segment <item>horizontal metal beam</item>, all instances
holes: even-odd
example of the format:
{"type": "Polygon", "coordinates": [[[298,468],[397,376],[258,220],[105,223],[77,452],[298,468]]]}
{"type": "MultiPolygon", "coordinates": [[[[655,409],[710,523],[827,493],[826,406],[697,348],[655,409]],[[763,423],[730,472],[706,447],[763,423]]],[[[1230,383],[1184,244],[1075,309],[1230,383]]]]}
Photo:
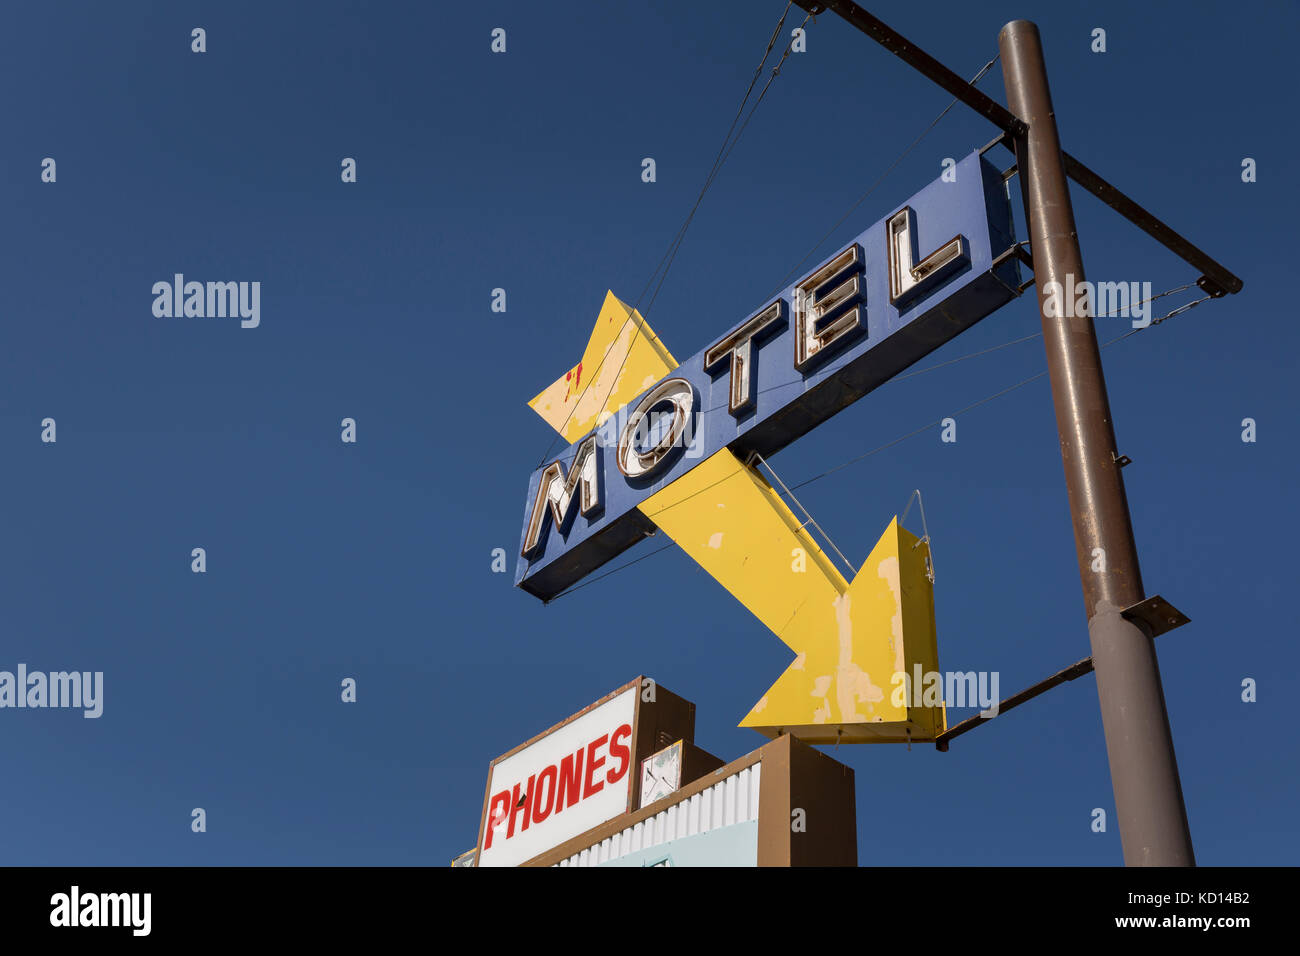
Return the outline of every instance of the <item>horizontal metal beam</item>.
{"type": "MultiPolygon", "coordinates": [[[[1120,615],[1130,620],[1139,621],[1152,639],[1191,621],[1161,596],[1157,595],[1123,610],[1120,615]]],[[[1000,702],[996,714],[1000,716],[1011,709],[1065,682],[1071,681],[1093,671],[1094,664],[1091,656],[1075,663],[1051,676],[1000,702]]],[[[977,715],[956,724],[935,738],[936,749],[947,753],[949,741],[992,719],[977,715]]]]}
{"type": "Polygon", "coordinates": [[[1174,230],[1068,153],[1061,151],[1068,176],[1185,261],[1203,273],[1197,284],[1207,293],[1215,297],[1238,292],[1244,287],[1242,280],[1174,230]]]}
{"type": "MultiPolygon", "coordinates": [[[[1019,705],[1065,682],[1070,681],[1091,672],[1094,666],[1091,655],[999,703],[997,714],[999,716],[1019,705]]],[[[949,741],[992,719],[977,715],[960,722],[939,735],[935,739],[936,749],[945,752],[949,749],[949,741]]]]}
{"type": "Polygon", "coordinates": [[[1004,106],[976,88],[851,0],[826,0],[822,2],[807,0],[793,0],[797,5],[814,15],[829,9],[869,36],[903,61],[928,77],[959,100],[984,116],[1009,135],[1022,136],[1028,130],[1024,123],[1004,106]]]}
{"type": "MultiPolygon", "coordinates": [[[[1009,138],[1003,142],[1013,148],[1011,140],[1025,136],[1028,127],[1019,117],[926,53],[852,0],[793,0],[797,5],[815,15],[827,10],[834,12],[997,126],[1009,138]]],[[[1072,156],[1061,151],[1067,175],[1143,231],[1202,273],[1196,284],[1212,297],[1239,292],[1243,286],[1242,280],[1166,224],[1072,156]]]]}

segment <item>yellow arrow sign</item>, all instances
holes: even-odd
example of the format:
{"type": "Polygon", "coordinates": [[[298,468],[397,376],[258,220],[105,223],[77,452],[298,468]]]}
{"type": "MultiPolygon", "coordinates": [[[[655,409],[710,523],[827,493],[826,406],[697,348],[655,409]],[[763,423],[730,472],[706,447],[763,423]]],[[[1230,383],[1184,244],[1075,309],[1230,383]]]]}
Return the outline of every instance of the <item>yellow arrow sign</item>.
{"type": "MultiPolygon", "coordinates": [[[[850,584],[764,478],[725,448],[643,502],[639,509],[787,644],[797,657],[740,724],[774,737],[785,731],[813,743],[930,741],[947,726],[942,701],[925,706],[919,688],[922,675],[938,671],[932,585],[927,575],[928,547],[893,520],[850,584]]],[[[609,293],[581,363],[529,404],[567,439],[574,442],[677,365],[642,317],[609,293]],[[578,386],[573,379],[589,368],[590,386],[578,386]]]]}

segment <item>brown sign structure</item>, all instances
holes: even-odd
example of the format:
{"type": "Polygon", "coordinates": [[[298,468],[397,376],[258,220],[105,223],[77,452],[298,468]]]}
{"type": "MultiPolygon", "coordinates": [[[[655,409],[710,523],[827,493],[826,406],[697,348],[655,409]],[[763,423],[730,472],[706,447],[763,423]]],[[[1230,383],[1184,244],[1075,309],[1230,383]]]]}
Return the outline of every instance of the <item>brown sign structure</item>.
{"type": "MultiPolygon", "coordinates": [[[[558,865],[604,843],[607,856],[610,839],[641,825],[650,827],[712,788],[743,776],[756,782],[757,804],[743,822],[757,831],[756,863],[760,866],[853,866],[857,864],[854,780],[852,769],[786,734],[728,765],[694,744],[695,705],[641,676],[491,762],[473,864],[462,854],[456,865],[491,865],[489,826],[498,848],[536,819],[533,801],[544,802],[547,815],[557,806],[553,783],[549,794],[536,773],[530,773],[531,786],[493,777],[505,761],[538,745],[606,705],[634,691],[628,755],[611,763],[610,778],[627,787],[627,801],[611,817],[518,863],[527,866],[558,865]],[[641,766],[646,759],[680,741],[688,758],[683,760],[678,788],[641,808],[641,766]],[[761,768],[761,776],[750,777],[744,773],[761,768]]],[[[655,846],[663,857],[684,840],[661,839],[655,846]]]]}

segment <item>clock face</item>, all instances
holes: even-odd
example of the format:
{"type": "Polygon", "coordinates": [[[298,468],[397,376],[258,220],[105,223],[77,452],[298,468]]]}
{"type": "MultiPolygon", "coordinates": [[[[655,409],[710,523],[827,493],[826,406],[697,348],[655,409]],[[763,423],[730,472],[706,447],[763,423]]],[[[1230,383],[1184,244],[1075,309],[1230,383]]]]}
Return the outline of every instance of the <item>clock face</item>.
{"type": "Polygon", "coordinates": [[[640,806],[645,806],[677,790],[681,785],[682,741],[678,741],[668,747],[642,761],[641,792],[640,806]]]}

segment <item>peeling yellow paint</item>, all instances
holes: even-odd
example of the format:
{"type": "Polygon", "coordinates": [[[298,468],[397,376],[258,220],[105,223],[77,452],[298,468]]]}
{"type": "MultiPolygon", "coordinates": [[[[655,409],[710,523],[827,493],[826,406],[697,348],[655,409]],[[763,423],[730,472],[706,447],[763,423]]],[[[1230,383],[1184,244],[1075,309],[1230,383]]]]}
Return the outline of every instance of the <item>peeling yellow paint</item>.
{"type": "Polygon", "coordinates": [[[639,313],[615,297],[611,291],[607,293],[581,361],[528,404],[569,442],[575,442],[679,365],[639,313]]]}
{"type": "Polygon", "coordinates": [[[893,520],[850,585],[762,477],[725,449],[642,503],[641,510],[790,647],[796,658],[741,724],[771,735],[783,730],[816,742],[835,742],[843,728],[843,740],[907,740],[929,740],[944,718],[919,708],[893,704],[889,677],[915,660],[936,669],[931,585],[924,575],[925,546],[893,520]],[[798,546],[809,556],[804,572],[794,571],[787,557],[798,546]],[[698,531],[701,524],[721,529],[708,538],[698,531]],[[715,546],[718,534],[725,534],[726,547],[715,546]],[[904,608],[914,604],[918,611],[909,618],[904,608]]]}
{"type": "Polygon", "coordinates": [[[887,583],[895,598],[897,610],[890,620],[890,644],[894,651],[894,673],[906,672],[902,619],[902,601],[898,558],[892,555],[882,558],[877,567],[877,575],[887,583]]]}
{"type": "Polygon", "coordinates": [[[847,594],[843,594],[834,601],[835,606],[839,653],[836,686],[841,722],[859,722],[862,718],[856,707],[858,699],[861,670],[854,661],[853,626],[851,611],[853,599],[847,594]]]}
{"type": "Polygon", "coordinates": [[[932,586],[925,574],[928,548],[893,520],[850,585],[824,603],[814,600],[801,604],[780,635],[798,653],[795,661],[765,695],[763,710],[753,709],[741,723],[773,737],[780,730],[820,743],[930,740],[946,726],[943,707],[911,707],[911,701],[893,702],[891,675],[919,663],[924,670],[938,670],[934,631],[932,586]],[[801,702],[812,700],[812,708],[801,702]]]}

